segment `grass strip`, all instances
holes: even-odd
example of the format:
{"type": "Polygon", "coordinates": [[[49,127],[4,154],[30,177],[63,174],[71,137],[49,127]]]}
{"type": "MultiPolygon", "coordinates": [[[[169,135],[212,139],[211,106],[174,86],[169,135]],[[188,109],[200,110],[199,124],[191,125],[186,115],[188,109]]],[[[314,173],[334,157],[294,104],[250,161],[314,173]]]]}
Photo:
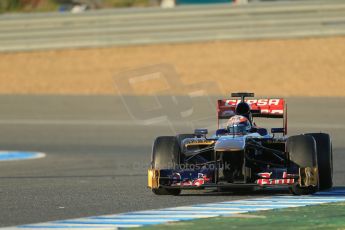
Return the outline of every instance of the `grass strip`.
{"type": "Polygon", "coordinates": [[[315,205],[296,208],[291,208],[279,209],[267,211],[253,212],[246,214],[237,215],[229,217],[221,217],[201,219],[190,221],[184,221],[173,223],[143,227],[140,229],[151,230],[160,229],[173,230],[171,229],[189,230],[218,229],[216,230],[229,229],[282,229],[286,230],[291,229],[345,229],[345,202],[341,202],[337,203],[331,203],[319,205],[315,205]]]}

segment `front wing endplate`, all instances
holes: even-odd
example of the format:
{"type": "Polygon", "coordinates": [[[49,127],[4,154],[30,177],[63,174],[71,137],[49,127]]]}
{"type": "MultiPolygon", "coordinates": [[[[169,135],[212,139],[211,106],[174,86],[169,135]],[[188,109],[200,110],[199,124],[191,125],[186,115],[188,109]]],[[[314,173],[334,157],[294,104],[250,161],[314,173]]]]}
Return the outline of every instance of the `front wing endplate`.
{"type": "Polygon", "coordinates": [[[317,186],[318,184],[318,168],[316,167],[307,167],[305,168],[300,168],[299,171],[299,179],[298,181],[300,186],[302,187],[317,186]]]}
{"type": "Polygon", "coordinates": [[[159,187],[159,180],[160,174],[159,170],[153,169],[149,169],[148,172],[148,187],[152,189],[155,189],[159,187]]]}

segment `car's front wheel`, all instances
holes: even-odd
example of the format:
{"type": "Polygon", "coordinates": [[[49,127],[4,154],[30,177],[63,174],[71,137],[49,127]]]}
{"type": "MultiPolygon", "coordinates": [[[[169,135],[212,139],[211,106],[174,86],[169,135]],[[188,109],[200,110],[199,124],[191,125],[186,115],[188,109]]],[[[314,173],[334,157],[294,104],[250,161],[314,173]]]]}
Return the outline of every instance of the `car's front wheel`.
{"type": "Polygon", "coordinates": [[[305,135],[309,135],[311,136],[315,139],[317,148],[318,167],[319,173],[319,188],[320,190],[324,190],[332,188],[333,182],[333,168],[332,149],[332,145],[331,140],[329,135],[325,133],[309,133],[305,135]]]}
{"type": "MultiPolygon", "coordinates": [[[[178,144],[177,138],[174,136],[161,136],[156,139],[153,146],[151,166],[155,169],[171,169],[175,167],[179,163],[180,153],[180,148],[178,144]]],[[[178,195],[181,193],[181,189],[176,189],[164,188],[161,187],[152,189],[152,192],[157,195],[178,195]]]]}
{"type": "MultiPolygon", "coordinates": [[[[289,154],[291,164],[295,165],[298,168],[317,168],[317,155],[316,144],[315,140],[312,136],[308,135],[298,135],[296,136],[292,136],[288,138],[287,143],[287,150],[289,154]]],[[[314,193],[318,190],[318,186],[312,186],[302,187],[297,183],[290,187],[291,192],[296,195],[305,195],[314,193]]]]}

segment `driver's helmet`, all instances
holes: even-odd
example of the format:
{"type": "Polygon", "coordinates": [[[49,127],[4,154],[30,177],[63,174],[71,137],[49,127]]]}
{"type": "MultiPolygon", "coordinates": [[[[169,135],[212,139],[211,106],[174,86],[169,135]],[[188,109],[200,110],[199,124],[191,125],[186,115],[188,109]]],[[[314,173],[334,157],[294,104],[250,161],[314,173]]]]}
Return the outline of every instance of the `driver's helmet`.
{"type": "Polygon", "coordinates": [[[247,117],[239,115],[235,115],[230,118],[227,123],[227,130],[229,134],[235,134],[239,135],[248,133],[249,132],[251,128],[251,124],[247,117]]]}

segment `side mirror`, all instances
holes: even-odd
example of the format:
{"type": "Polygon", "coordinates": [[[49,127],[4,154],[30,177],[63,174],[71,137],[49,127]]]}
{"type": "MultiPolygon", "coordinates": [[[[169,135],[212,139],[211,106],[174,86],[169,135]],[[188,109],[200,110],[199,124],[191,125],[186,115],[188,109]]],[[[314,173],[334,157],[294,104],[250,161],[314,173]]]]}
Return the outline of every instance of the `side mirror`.
{"type": "Polygon", "coordinates": [[[206,136],[208,134],[208,130],[206,129],[195,129],[194,133],[196,137],[197,136],[206,136]]]}
{"type": "Polygon", "coordinates": [[[271,131],[271,133],[274,133],[272,134],[277,133],[284,133],[285,131],[285,129],[283,128],[272,128],[271,131]]]}

